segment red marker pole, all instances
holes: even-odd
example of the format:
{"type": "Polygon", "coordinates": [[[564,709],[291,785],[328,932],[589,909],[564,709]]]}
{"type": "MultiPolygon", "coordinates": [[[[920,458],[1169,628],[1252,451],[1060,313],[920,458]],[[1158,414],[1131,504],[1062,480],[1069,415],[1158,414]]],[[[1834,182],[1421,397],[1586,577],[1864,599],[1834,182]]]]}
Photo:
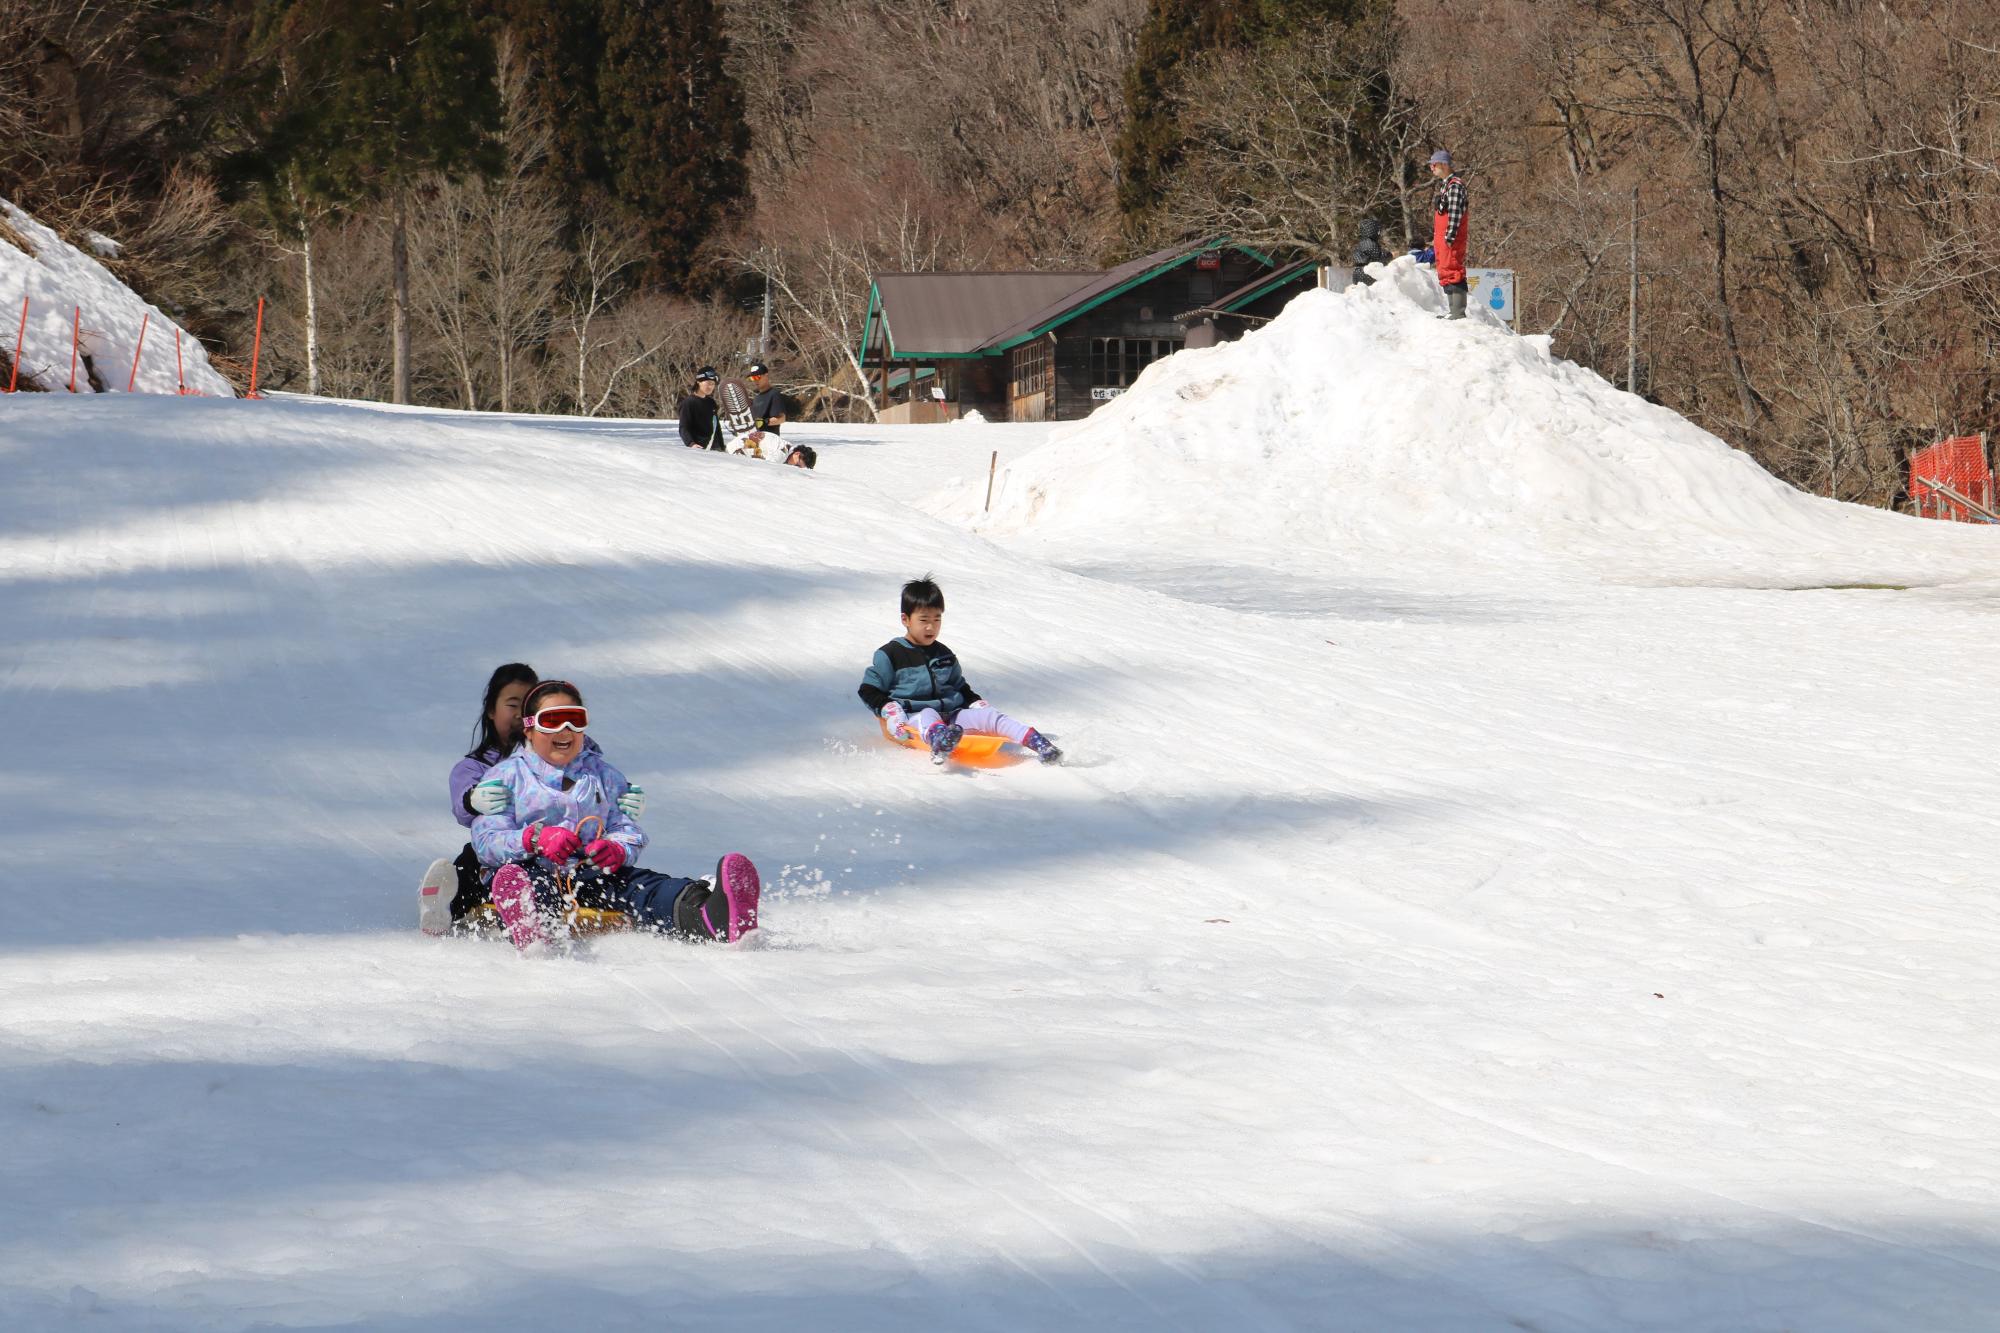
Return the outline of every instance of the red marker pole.
{"type": "Polygon", "coordinates": [[[187,391],[185,383],[181,339],[181,330],[176,326],[175,335],[178,394],[186,397],[187,391]]]}
{"type": "Polygon", "coordinates": [[[12,364],[7,392],[11,394],[16,391],[25,335],[25,327],[29,310],[29,298],[24,295],[21,317],[12,364]]]}
{"type": "Polygon", "coordinates": [[[255,399],[259,397],[256,388],[261,345],[261,330],[263,319],[265,299],[260,296],[258,301],[253,349],[253,357],[249,389],[246,398],[255,399]]]}
{"type": "Polygon", "coordinates": [[[70,367],[69,390],[73,395],[76,391],[76,371],[80,333],[80,306],[76,306],[73,321],[72,358],[70,367]]]}
{"type": "Polygon", "coordinates": [[[150,319],[150,311],[142,318],[142,328],[135,349],[135,353],[128,381],[127,393],[132,393],[136,380],[136,372],[143,349],[143,345],[150,319]]]}

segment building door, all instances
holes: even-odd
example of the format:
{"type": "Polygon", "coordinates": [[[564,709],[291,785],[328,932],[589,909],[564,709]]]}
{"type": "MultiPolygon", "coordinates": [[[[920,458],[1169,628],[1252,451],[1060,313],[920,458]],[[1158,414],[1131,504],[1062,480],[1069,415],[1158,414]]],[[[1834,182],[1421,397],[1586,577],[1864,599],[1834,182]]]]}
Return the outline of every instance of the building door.
{"type": "Polygon", "coordinates": [[[1054,415],[1053,390],[1050,344],[1046,339],[1036,339],[1013,349],[1010,355],[1010,401],[1009,420],[1015,422],[1052,420],[1054,415]]]}

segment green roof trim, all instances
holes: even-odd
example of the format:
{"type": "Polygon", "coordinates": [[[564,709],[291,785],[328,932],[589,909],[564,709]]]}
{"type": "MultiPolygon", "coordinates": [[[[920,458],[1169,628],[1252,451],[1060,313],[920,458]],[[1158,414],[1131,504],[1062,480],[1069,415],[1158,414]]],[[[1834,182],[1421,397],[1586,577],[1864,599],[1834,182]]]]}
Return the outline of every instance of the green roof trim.
{"type": "Polygon", "coordinates": [[[871,280],[869,299],[858,353],[856,359],[857,365],[862,368],[865,388],[866,370],[866,356],[869,343],[871,339],[874,320],[879,301],[879,285],[871,280]]]}
{"type": "Polygon", "coordinates": [[[999,354],[1046,334],[1053,329],[1076,318],[1130,290],[1199,256],[1224,247],[1231,247],[1254,258],[1268,266],[1274,264],[1270,257],[1251,247],[1234,243],[1227,238],[1220,238],[1197,249],[1190,249],[1176,258],[1138,275],[1082,305],[1070,310],[1027,333],[987,350],[984,354],[999,354]]]}
{"type": "Polygon", "coordinates": [[[1310,278],[1317,287],[1318,268],[1316,263],[1313,267],[1287,273],[1283,271],[1253,291],[1222,308],[1225,312],[1233,312],[1258,300],[1272,291],[1304,278],[1310,278]]]}

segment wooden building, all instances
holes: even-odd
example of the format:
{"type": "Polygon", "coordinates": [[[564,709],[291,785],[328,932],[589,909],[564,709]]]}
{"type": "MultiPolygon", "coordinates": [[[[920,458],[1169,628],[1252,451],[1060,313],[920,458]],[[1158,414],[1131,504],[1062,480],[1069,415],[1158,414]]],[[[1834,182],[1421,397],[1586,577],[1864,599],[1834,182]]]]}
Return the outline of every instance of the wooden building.
{"type": "Polygon", "coordinates": [[[1149,363],[1181,349],[1191,338],[1190,315],[1206,318],[1195,342],[1238,337],[1249,321],[1229,316],[1234,308],[1272,311],[1318,281],[1312,262],[1283,266],[1250,247],[1217,240],[1162,250],[1105,272],[886,273],[874,275],[858,356],[885,422],[947,421],[974,410],[993,421],[1075,420],[1127,389],[1149,363]]]}

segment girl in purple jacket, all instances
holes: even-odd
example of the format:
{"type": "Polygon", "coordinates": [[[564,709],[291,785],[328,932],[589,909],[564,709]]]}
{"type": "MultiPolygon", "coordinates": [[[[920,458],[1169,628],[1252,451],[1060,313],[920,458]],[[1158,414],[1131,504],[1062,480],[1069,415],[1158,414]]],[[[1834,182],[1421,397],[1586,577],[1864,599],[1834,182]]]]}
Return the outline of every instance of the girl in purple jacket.
{"type": "Polygon", "coordinates": [[[472,824],[473,844],[482,863],[495,867],[490,896],[517,947],[524,951],[567,933],[567,913],[574,907],[614,910],[645,926],[693,938],[735,941],[756,927],[760,884],[754,864],[737,852],[722,856],[711,879],[690,880],[640,868],[633,863],[648,841],[643,830],[617,803],[629,784],[585,735],[590,718],[579,689],[566,681],[547,680],[530,689],[521,706],[526,742],[492,769],[488,780],[506,786],[510,796],[507,812],[480,815],[472,824]]]}
{"type": "MultiPolygon", "coordinates": [[[[471,748],[452,768],[448,781],[452,816],[468,831],[477,815],[506,812],[510,795],[504,785],[485,781],[489,770],[519,747],[523,736],[521,709],[526,696],[539,679],[530,665],[513,661],[497,667],[488,679],[471,748]]],[[[419,885],[420,925],[426,934],[448,934],[456,922],[486,901],[489,870],[481,864],[470,841],[455,858],[438,858],[427,870],[419,885]]],[[[619,808],[634,821],[644,815],[645,797],[642,788],[632,784],[618,799],[619,808]]]]}

